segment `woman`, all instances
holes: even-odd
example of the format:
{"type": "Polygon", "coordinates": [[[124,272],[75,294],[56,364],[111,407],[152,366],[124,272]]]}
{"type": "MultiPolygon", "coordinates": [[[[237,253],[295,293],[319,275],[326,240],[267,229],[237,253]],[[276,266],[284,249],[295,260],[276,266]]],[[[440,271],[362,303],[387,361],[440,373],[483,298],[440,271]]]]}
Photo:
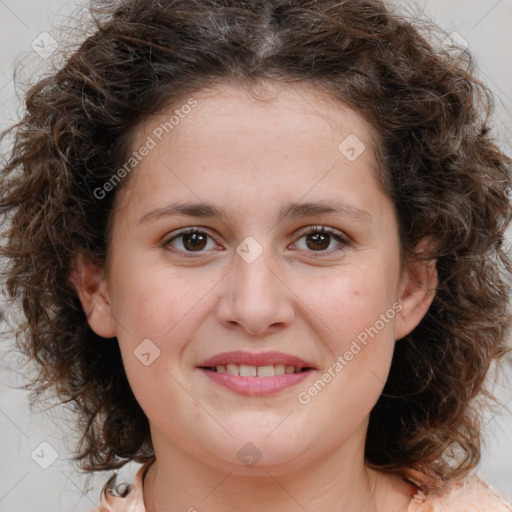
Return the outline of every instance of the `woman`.
{"type": "Polygon", "coordinates": [[[508,510],[509,504],[469,473],[480,460],[480,410],[473,399],[490,396],[482,385],[490,364],[507,354],[511,262],[502,239],[510,218],[510,160],[495,147],[487,132],[488,90],[473,77],[471,57],[435,48],[413,25],[378,1],[252,2],[220,0],[160,2],[121,1],[113,11],[98,12],[96,30],[54,75],[40,82],[28,93],[26,117],[18,125],[13,153],[3,171],[1,209],[10,219],[2,252],[11,260],[6,279],[11,297],[21,299],[27,321],[18,333],[25,352],[41,363],[39,389],[54,385],[62,399],[75,402],[82,438],[77,457],[87,471],[114,469],[131,460],[145,463],[131,486],[106,483],[100,510],[172,511],[177,510],[360,510],[508,510]]]}

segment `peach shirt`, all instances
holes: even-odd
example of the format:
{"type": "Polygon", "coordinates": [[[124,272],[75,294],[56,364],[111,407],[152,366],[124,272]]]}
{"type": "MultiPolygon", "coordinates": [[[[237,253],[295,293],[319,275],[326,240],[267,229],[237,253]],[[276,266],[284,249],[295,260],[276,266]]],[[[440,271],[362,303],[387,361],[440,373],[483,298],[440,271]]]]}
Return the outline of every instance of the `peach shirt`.
{"type": "MultiPolygon", "coordinates": [[[[495,490],[473,475],[461,480],[448,482],[437,494],[427,496],[422,492],[416,489],[415,493],[412,497],[406,512],[512,512],[512,506],[499,495],[495,490]]],[[[131,485],[121,484],[116,485],[115,474],[105,485],[101,494],[101,504],[93,512],[145,512],[143,496],[143,480],[147,471],[154,460],[154,457],[139,469],[131,485]]]]}

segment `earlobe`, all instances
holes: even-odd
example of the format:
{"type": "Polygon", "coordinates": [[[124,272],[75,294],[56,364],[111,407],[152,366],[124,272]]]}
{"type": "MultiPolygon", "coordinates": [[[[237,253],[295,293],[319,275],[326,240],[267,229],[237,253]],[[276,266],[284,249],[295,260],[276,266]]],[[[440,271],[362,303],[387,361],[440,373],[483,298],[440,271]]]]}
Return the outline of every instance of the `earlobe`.
{"type": "MultiPolygon", "coordinates": [[[[396,318],[395,329],[395,339],[400,339],[412,332],[426,314],[435,296],[438,280],[436,265],[437,260],[415,260],[408,262],[403,272],[399,290],[399,297],[402,308],[396,318]]],[[[416,253],[421,254],[425,251],[428,241],[424,239],[418,244],[416,253]]]]}
{"type": "Polygon", "coordinates": [[[109,296],[105,276],[102,268],[81,255],[75,262],[74,269],[68,278],[77,292],[79,298],[91,329],[100,336],[107,338],[111,338],[116,336],[115,324],[113,320],[109,296]]]}

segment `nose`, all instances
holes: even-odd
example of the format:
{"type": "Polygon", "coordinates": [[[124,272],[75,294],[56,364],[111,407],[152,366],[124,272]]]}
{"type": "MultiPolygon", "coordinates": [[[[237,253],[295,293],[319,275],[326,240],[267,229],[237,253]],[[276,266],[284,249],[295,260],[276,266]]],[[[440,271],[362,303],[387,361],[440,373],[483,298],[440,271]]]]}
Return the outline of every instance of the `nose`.
{"type": "Polygon", "coordinates": [[[256,260],[249,263],[239,256],[235,254],[233,266],[222,281],[222,285],[219,290],[221,295],[217,310],[218,321],[224,326],[231,329],[238,329],[252,335],[262,335],[269,334],[290,324],[296,315],[293,305],[294,293],[277,270],[278,266],[270,255],[265,250],[256,260]]]}

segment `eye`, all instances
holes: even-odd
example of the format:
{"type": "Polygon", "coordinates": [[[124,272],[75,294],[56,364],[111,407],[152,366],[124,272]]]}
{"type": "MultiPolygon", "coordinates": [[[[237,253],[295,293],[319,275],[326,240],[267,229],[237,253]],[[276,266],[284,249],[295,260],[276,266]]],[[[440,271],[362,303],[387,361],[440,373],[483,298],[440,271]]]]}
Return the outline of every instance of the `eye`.
{"type": "Polygon", "coordinates": [[[199,253],[205,250],[213,249],[218,246],[206,232],[196,228],[187,228],[177,232],[165,243],[165,247],[171,246],[173,251],[189,253],[195,252],[199,253]]]}
{"type": "Polygon", "coordinates": [[[302,236],[296,244],[299,249],[308,251],[319,252],[336,252],[342,250],[345,246],[349,245],[349,241],[347,239],[341,232],[322,226],[311,226],[302,232],[302,236]],[[302,240],[304,240],[303,247],[298,246],[302,240]]]}

